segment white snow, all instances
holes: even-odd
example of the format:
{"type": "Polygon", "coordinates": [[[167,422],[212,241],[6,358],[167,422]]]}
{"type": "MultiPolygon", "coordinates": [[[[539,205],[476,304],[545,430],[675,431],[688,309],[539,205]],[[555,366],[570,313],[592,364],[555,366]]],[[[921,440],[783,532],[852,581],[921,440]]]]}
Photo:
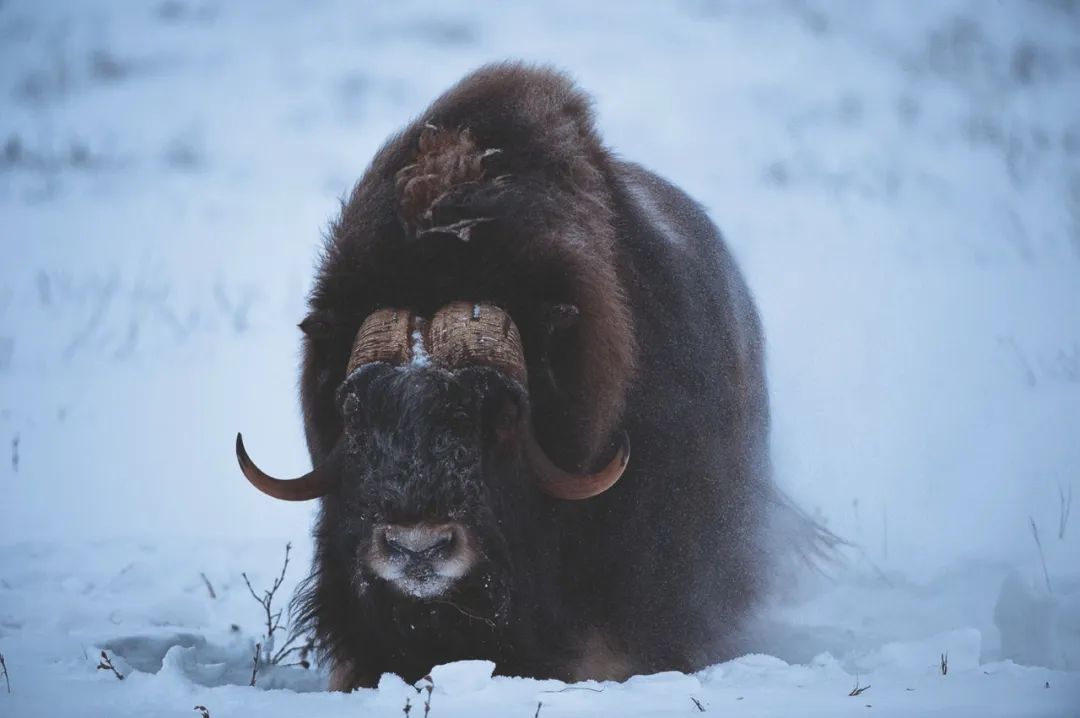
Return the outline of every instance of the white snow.
{"type": "Polygon", "coordinates": [[[419,329],[413,331],[411,336],[412,342],[411,352],[412,354],[411,365],[418,367],[428,366],[430,363],[430,356],[425,346],[423,332],[419,329]]]}
{"type": "Polygon", "coordinates": [[[598,686],[492,677],[486,663],[457,664],[434,671],[431,716],[554,715],[697,715],[698,707],[719,715],[1080,715],[1080,525],[1062,519],[1064,498],[1080,479],[1080,11],[1076,3],[785,1],[571,2],[472,4],[169,0],[154,3],[4,0],[0,4],[0,642],[12,690],[0,682],[0,716],[195,716],[191,706],[205,704],[213,716],[398,715],[408,697],[419,716],[427,694],[386,676],[377,690],[331,695],[319,671],[263,666],[256,688],[247,686],[262,615],[239,575],[246,570],[257,588],[271,584],[287,539],[297,546],[283,591],[291,591],[308,566],[312,507],[270,501],[251,489],[237,471],[231,443],[241,428],[260,463],[283,475],[308,470],[295,391],[300,321],[324,226],[381,142],[463,74],[484,61],[513,57],[561,65],[595,96],[600,131],[619,154],[660,172],[700,200],[724,230],[758,300],[768,335],[776,468],[784,488],[831,528],[857,543],[841,565],[787,584],[759,629],[760,652],[689,676],[665,674],[598,686]],[[104,648],[126,679],[94,669],[104,648]]]}

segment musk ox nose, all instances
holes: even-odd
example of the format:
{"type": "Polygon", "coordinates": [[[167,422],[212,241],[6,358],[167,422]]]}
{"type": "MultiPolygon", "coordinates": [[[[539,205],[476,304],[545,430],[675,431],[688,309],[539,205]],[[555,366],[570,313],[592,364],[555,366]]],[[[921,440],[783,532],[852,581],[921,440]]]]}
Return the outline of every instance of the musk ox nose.
{"type": "Polygon", "coordinates": [[[370,548],[367,555],[367,564],[376,575],[385,580],[401,593],[418,598],[432,598],[444,594],[460,579],[467,575],[477,560],[468,532],[458,523],[417,523],[408,525],[386,524],[378,526],[374,529],[370,548]]]}
{"type": "Polygon", "coordinates": [[[421,524],[413,526],[402,526],[392,525],[384,527],[382,531],[382,538],[389,550],[400,553],[410,558],[442,552],[451,548],[455,542],[455,531],[453,525],[434,526],[425,524],[421,524]]]}

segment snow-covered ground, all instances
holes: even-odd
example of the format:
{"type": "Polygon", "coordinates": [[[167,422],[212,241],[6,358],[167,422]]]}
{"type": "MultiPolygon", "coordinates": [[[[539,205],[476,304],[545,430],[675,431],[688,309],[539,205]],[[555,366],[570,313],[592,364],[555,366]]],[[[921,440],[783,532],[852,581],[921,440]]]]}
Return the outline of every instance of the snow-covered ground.
{"type": "Polygon", "coordinates": [[[295,545],[282,596],[308,567],[310,507],[273,502],[252,491],[236,470],[231,441],[240,428],[263,463],[285,473],[307,468],[296,399],[297,329],[323,226],[383,139],[466,71],[486,61],[514,57],[563,66],[595,95],[600,127],[614,149],[661,172],[701,200],[724,229],[757,295],[769,336],[776,461],[781,482],[799,502],[858,545],[825,577],[808,576],[778,599],[760,633],[761,652],[687,677],[670,673],[597,687],[489,677],[484,664],[453,665],[435,672],[430,716],[539,715],[690,715],[699,712],[748,715],[1080,715],[1080,525],[1062,516],[1071,491],[1080,492],[1080,4],[1073,2],[682,2],[536,3],[161,0],[157,3],[5,0],[0,2],[0,645],[11,683],[0,682],[0,716],[192,716],[204,704],[213,716],[398,715],[408,696],[420,716],[426,695],[388,676],[377,691],[329,695],[317,670],[263,667],[256,689],[247,685],[262,618],[240,575],[260,589],[278,572],[285,541],[295,545]],[[96,668],[103,648],[126,679],[96,668]]]}

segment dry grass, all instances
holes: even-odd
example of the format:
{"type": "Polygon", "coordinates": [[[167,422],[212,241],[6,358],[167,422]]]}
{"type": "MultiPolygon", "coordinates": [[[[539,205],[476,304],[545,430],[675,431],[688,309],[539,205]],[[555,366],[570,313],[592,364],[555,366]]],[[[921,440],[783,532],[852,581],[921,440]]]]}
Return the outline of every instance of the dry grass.
{"type": "Polygon", "coordinates": [[[1058,534],[1059,540],[1064,540],[1068,522],[1071,514],[1072,492],[1072,484],[1069,483],[1067,490],[1059,484],[1059,529],[1058,534]]]}
{"type": "Polygon", "coordinates": [[[1030,525],[1035,543],[1036,543],[1043,570],[1046,584],[1049,593],[1053,593],[1053,591],[1048,571],[1044,553],[1036,523],[1033,518],[1029,516],[1030,525]]]}
{"type": "Polygon", "coordinates": [[[871,688],[872,685],[860,686],[859,676],[856,676],[856,683],[854,688],[849,692],[848,696],[853,697],[860,696],[862,693],[871,688]]]}

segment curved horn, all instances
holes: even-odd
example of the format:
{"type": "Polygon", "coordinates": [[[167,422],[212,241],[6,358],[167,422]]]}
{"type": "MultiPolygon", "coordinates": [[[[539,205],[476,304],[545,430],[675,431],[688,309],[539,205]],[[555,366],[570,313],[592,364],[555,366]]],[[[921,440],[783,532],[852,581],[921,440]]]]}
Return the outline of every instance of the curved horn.
{"type": "MultiPolygon", "coordinates": [[[[432,356],[452,368],[472,364],[487,365],[518,381],[524,388],[528,386],[525,358],[520,333],[508,313],[495,305],[455,302],[440,309],[433,318],[430,325],[432,356]]],[[[560,469],[548,456],[539,443],[529,421],[525,441],[527,456],[539,481],[539,488],[549,495],[559,499],[578,500],[593,497],[611,488],[623,474],[629,459],[629,439],[624,431],[614,457],[602,470],[593,474],[575,474],[560,469]]]]}
{"type": "Polygon", "coordinates": [[[271,477],[258,468],[247,454],[241,436],[238,432],[236,440],[236,454],[242,472],[252,485],[264,493],[274,498],[289,501],[305,501],[320,497],[328,493],[333,485],[333,472],[331,466],[334,453],[324,462],[310,472],[296,479],[284,480],[271,477]]]}
{"type": "MultiPolygon", "coordinates": [[[[346,370],[346,376],[362,365],[377,362],[385,362],[397,365],[405,363],[410,357],[410,332],[413,325],[419,321],[411,312],[399,309],[379,309],[370,314],[364,321],[357,332],[346,370]]],[[[296,479],[284,480],[271,477],[258,468],[246,452],[241,436],[238,432],[236,440],[236,455],[243,474],[253,486],[271,497],[288,501],[305,501],[320,497],[328,493],[333,486],[334,474],[333,466],[337,448],[333,450],[327,460],[310,472],[296,479]]]]}
{"type": "Polygon", "coordinates": [[[473,364],[490,366],[519,382],[523,387],[527,387],[527,375],[522,341],[517,327],[507,312],[499,307],[489,304],[459,301],[448,304],[435,313],[430,322],[429,331],[432,357],[452,368],[473,364]]]}
{"type": "Polygon", "coordinates": [[[541,447],[530,427],[526,441],[526,449],[531,463],[539,479],[539,488],[545,493],[555,498],[570,500],[579,500],[594,497],[608,490],[621,478],[629,461],[630,451],[628,435],[623,431],[618,449],[610,462],[598,472],[593,474],[575,474],[564,471],[555,465],[541,447]]]}
{"type": "Polygon", "coordinates": [[[385,362],[396,365],[404,364],[409,360],[409,343],[410,325],[414,319],[412,313],[405,310],[388,308],[376,310],[366,318],[357,332],[346,370],[347,376],[360,366],[376,362],[385,362]]]}

